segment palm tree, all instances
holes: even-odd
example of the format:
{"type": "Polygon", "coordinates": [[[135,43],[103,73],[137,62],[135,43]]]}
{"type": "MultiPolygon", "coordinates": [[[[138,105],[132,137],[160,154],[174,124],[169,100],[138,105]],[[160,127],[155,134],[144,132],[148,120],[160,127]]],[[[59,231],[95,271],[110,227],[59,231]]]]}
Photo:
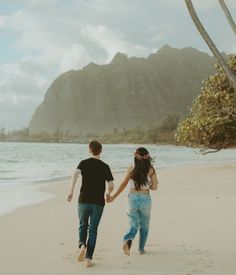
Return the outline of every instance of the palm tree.
{"type": "Polygon", "coordinates": [[[230,25],[235,35],[236,35],[236,25],[227,6],[228,5],[226,5],[224,0],[219,0],[219,4],[220,4],[223,10],[230,25]]]}
{"type": "Polygon", "coordinates": [[[185,0],[189,13],[194,23],[200,34],[207,44],[213,54],[218,61],[220,65],[224,71],[234,89],[235,93],[236,91],[236,77],[233,73],[229,67],[221,54],[212,40],[206,31],[199,18],[194,8],[191,0],[185,0]]]}

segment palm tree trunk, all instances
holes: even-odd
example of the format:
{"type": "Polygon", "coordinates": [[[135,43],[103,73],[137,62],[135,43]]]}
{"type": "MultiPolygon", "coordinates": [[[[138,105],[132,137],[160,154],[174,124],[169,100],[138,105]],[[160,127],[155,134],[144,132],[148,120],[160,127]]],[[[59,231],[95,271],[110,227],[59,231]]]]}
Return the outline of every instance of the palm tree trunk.
{"type": "Polygon", "coordinates": [[[235,93],[236,91],[236,77],[233,73],[229,67],[221,54],[212,40],[206,31],[201,22],[194,8],[191,0],[185,0],[189,13],[194,23],[200,34],[207,44],[209,48],[215,57],[218,61],[220,65],[224,71],[234,89],[235,93]]]}
{"type": "Polygon", "coordinates": [[[219,4],[220,4],[223,10],[230,25],[235,35],[236,35],[236,25],[227,6],[226,5],[224,0],[219,0],[219,4]]]}

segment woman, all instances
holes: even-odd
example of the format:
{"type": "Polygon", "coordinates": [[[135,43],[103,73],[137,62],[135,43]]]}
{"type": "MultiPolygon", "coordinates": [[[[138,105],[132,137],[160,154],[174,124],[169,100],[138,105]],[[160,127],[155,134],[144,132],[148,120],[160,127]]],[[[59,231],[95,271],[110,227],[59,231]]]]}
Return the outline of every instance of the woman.
{"type": "Polygon", "coordinates": [[[139,250],[140,254],[144,254],[145,250],[144,249],[148,234],[149,228],[150,217],[151,207],[151,198],[149,194],[150,190],[157,190],[158,182],[155,170],[152,164],[152,159],[148,151],[144,147],[139,147],[134,154],[134,166],[130,166],[124,179],[120,186],[114,195],[110,196],[107,195],[107,202],[112,202],[126,187],[129,182],[130,188],[128,199],[128,208],[127,212],[129,223],[129,228],[123,239],[124,243],[123,248],[125,254],[130,256],[130,250],[131,246],[136,234],[139,230],[140,235],[139,242],[139,250]]]}

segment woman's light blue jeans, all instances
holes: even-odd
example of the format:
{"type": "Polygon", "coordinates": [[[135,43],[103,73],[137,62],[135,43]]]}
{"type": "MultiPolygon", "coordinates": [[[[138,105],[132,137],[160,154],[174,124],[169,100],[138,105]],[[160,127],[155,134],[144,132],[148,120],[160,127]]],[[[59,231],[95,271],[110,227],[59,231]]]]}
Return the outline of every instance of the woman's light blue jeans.
{"type": "Polygon", "coordinates": [[[139,250],[140,252],[144,251],[145,244],[148,236],[150,219],[151,209],[151,198],[149,194],[135,193],[129,193],[128,198],[128,207],[127,212],[129,224],[129,228],[126,234],[123,239],[124,241],[133,240],[134,240],[135,236],[139,229],[140,236],[139,241],[139,250]]]}

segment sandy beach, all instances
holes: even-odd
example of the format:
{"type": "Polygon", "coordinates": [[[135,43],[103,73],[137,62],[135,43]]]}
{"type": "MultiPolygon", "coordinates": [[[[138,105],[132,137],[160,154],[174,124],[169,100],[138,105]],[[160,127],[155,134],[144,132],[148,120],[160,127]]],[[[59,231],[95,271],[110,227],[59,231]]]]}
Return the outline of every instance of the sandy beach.
{"type": "MultiPolygon", "coordinates": [[[[122,250],[122,239],[127,227],[127,220],[125,212],[127,192],[122,193],[114,203],[106,205],[102,221],[99,228],[98,239],[94,259],[96,265],[90,268],[85,268],[83,264],[76,261],[77,249],[77,194],[71,203],[66,202],[67,192],[69,188],[69,181],[45,184],[43,191],[55,194],[54,198],[40,204],[24,207],[4,216],[0,216],[0,270],[2,275],[53,275],[68,274],[72,275],[85,274],[123,274],[187,275],[204,274],[225,275],[236,275],[236,240],[235,236],[236,228],[235,212],[236,208],[236,166],[231,164],[214,167],[202,167],[174,168],[162,169],[158,171],[159,187],[158,191],[152,193],[152,212],[150,232],[145,255],[139,255],[137,248],[137,238],[132,248],[130,257],[123,255],[122,250]]],[[[123,174],[115,174],[116,187],[122,178],[123,174]]],[[[77,184],[77,193],[79,185],[77,184]]]]}

